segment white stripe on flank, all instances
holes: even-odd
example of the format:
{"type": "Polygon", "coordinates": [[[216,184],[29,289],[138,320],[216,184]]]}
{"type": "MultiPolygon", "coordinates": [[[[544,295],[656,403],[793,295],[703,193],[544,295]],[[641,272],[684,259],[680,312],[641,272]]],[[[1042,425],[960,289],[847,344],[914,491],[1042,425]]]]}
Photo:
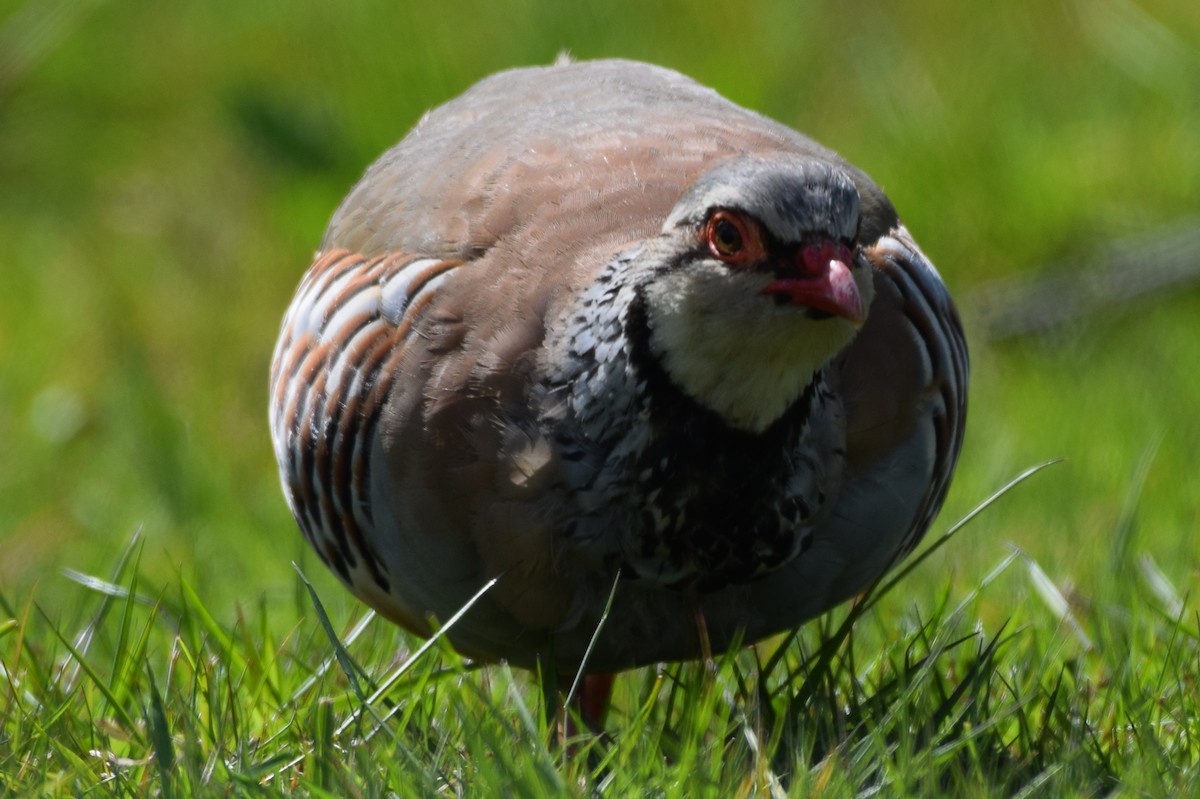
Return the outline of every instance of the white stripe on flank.
{"type": "Polygon", "coordinates": [[[382,288],[381,305],[381,315],[393,325],[399,325],[413,297],[409,294],[413,280],[423,275],[426,268],[439,263],[439,259],[419,259],[404,266],[385,281],[382,288]]]}
{"type": "Polygon", "coordinates": [[[410,305],[416,305],[421,298],[428,294],[433,293],[449,274],[453,270],[448,270],[439,274],[435,277],[424,284],[410,300],[410,305]]]}
{"type": "Polygon", "coordinates": [[[347,343],[342,340],[346,335],[346,329],[356,322],[361,325],[364,314],[372,321],[378,318],[382,293],[378,284],[372,283],[363,287],[339,308],[334,313],[324,324],[321,334],[323,340],[337,342],[339,349],[344,349],[347,343]]]}
{"type": "Polygon", "coordinates": [[[330,280],[328,274],[322,274],[320,278],[302,290],[294,301],[288,322],[292,328],[293,336],[297,338],[306,333],[317,333],[324,319],[327,297],[336,295],[342,286],[356,277],[358,270],[348,269],[334,280],[330,280]]]}

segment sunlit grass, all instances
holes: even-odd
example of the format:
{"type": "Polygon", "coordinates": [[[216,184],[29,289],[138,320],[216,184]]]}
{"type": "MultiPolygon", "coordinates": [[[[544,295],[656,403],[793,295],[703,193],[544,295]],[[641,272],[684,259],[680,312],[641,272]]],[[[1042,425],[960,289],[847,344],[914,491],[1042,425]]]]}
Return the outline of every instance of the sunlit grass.
{"type": "Polygon", "coordinates": [[[222,622],[185,579],[158,593],[145,592],[140,541],[133,541],[105,578],[75,574],[79,613],[70,623],[55,623],[32,604],[0,603],[9,620],[0,630],[6,694],[0,713],[2,795],[80,795],[96,788],[122,796],[259,795],[365,796],[484,795],[841,796],[923,796],[1094,795],[1114,789],[1185,792],[1196,783],[1200,741],[1195,685],[1200,673],[1200,635],[1177,590],[1151,560],[1141,559],[1143,579],[1109,597],[1066,596],[1026,553],[1013,550],[963,596],[946,590],[921,609],[904,596],[908,574],[888,581],[869,599],[773,642],[703,662],[644,669],[621,676],[603,737],[588,733],[557,747],[533,676],[500,666],[472,667],[443,645],[425,649],[370,614],[334,629],[316,593],[301,592],[289,607],[250,604],[222,622]],[[978,604],[1013,581],[1030,584],[1034,598],[993,626],[978,621],[978,604]]]}

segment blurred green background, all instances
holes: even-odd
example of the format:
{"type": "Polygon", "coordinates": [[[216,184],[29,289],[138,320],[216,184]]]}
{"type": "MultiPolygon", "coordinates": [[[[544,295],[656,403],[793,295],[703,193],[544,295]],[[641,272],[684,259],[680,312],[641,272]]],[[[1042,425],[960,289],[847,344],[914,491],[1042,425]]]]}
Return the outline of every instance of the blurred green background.
{"type": "MultiPolygon", "coordinates": [[[[1200,292],[1186,279],[1130,302],[1106,300],[1041,333],[996,339],[984,321],[998,306],[1034,324],[1123,252],[1117,273],[1135,286],[1164,259],[1154,245],[1200,227],[1200,9],[1194,0],[971,3],[949,0],[882,7],[872,2],[553,2],[160,2],[0,0],[0,593],[18,602],[35,593],[54,616],[69,614],[82,589],[60,576],[63,567],[104,574],[137,529],[143,531],[143,580],[161,589],[183,576],[218,608],[293,591],[292,559],[319,575],[282,501],[266,429],[266,374],[279,320],[337,202],[371,161],[404,134],[421,113],[503,67],[549,63],[563,49],[580,58],[622,56],[668,65],[837,149],[881,182],[959,300],[974,349],[970,425],[960,471],[939,530],[1027,464],[1067,457],[988,511],[969,532],[919,570],[910,594],[959,581],[972,586],[1016,542],[1053,577],[1085,594],[1121,575],[1113,547],[1150,554],[1181,591],[1195,588],[1200,536],[1200,292]],[[997,295],[994,281],[1022,279],[1023,294],[997,295]]],[[[998,613],[1028,590],[1015,578],[989,589],[998,613]]],[[[1171,255],[1185,267],[1200,265],[1200,252],[1184,243],[1171,255]]]]}

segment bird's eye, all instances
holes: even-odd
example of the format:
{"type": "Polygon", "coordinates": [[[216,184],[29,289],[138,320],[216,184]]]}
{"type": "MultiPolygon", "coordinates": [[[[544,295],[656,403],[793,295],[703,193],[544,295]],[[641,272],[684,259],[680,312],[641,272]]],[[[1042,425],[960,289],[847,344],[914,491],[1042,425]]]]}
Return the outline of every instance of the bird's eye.
{"type": "Polygon", "coordinates": [[[704,240],[711,254],[724,261],[739,264],[746,264],[763,255],[762,247],[755,230],[747,220],[730,211],[718,211],[712,215],[706,224],[703,233],[704,240]]]}
{"type": "Polygon", "coordinates": [[[712,235],[711,239],[713,248],[719,256],[734,256],[743,249],[743,239],[740,231],[734,223],[726,218],[717,218],[712,225],[712,235]]]}

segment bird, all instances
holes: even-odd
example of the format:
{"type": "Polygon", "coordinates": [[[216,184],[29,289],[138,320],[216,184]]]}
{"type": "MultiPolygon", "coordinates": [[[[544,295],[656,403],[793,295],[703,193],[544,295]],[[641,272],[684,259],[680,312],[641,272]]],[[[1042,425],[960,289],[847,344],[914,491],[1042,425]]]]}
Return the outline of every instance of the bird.
{"type": "Polygon", "coordinates": [[[466,657],[567,674],[607,675],[648,664],[700,659],[789,630],[862,593],[917,545],[942,506],[963,444],[969,368],[963,327],[943,280],[875,181],[832,150],[672,70],[631,60],[570,61],[498,72],[424,115],[404,138],[375,162],[339,205],[285,315],[271,366],[268,421],[284,493],[301,531],[321,559],[356,597],[408,631],[427,637],[453,617],[444,634],[466,657]]]}

